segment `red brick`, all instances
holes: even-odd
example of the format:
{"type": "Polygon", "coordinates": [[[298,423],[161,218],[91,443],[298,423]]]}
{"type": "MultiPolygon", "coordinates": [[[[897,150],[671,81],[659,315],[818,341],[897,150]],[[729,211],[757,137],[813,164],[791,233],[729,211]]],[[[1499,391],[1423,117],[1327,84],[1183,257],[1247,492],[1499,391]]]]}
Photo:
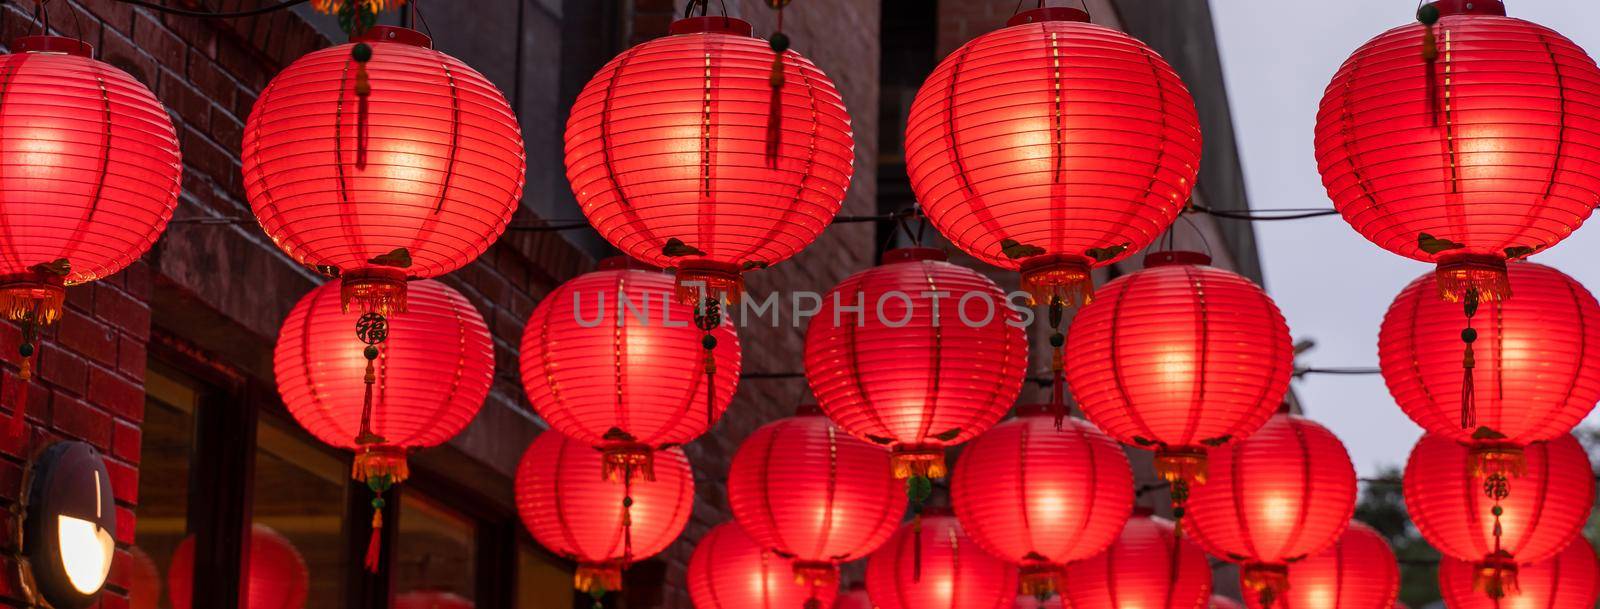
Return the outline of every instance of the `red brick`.
{"type": "Polygon", "coordinates": [[[88,395],[95,404],[104,408],[111,414],[124,419],[137,422],[143,422],[144,394],[142,386],[97,367],[91,367],[89,375],[88,395]]]}
{"type": "Polygon", "coordinates": [[[40,347],[38,362],[38,378],[54,386],[58,389],[78,395],[87,394],[88,372],[89,366],[81,357],[54,344],[46,343],[40,347]]]}
{"type": "Polygon", "coordinates": [[[51,404],[51,426],[63,434],[91,444],[103,451],[109,452],[112,428],[112,419],[110,414],[78,398],[59,393],[54,395],[51,404]]]}
{"type": "Polygon", "coordinates": [[[21,497],[24,474],[24,466],[9,460],[0,460],[0,498],[9,501],[17,501],[21,497]]]}
{"type": "Polygon", "coordinates": [[[145,340],[149,337],[151,322],[151,313],[147,304],[137,300],[109,284],[97,282],[95,298],[95,316],[100,319],[134,337],[145,340]]]}
{"type": "Polygon", "coordinates": [[[126,33],[131,30],[134,12],[132,5],[116,0],[77,0],[87,11],[102,20],[111,29],[126,33]]]}
{"type": "Polygon", "coordinates": [[[211,102],[188,83],[184,77],[176,73],[163,69],[158,89],[160,99],[170,112],[176,113],[178,119],[201,130],[208,129],[211,102]]]}
{"type": "MultiPolygon", "coordinates": [[[[233,38],[219,38],[218,45],[217,62],[242,85],[249,90],[259,91],[266,86],[270,75],[259,60],[260,54],[244,47],[241,40],[233,38]]],[[[230,99],[224,106],[231,106],[231,97],[230,99]]],[[[220,104],[222,98],[218,97],[220,104]]]]}
{"type": "Polygon", "coordinates": [[[125,335],[120,337],[119,344],[119,358],[118,371],[127,377],[143,382],[147,366],[147,348],[146,343],[125,335]]]}
{"type": "Polygon", "coordinates": [[[205,96],[217,103],[231,107],[235,90],[237,86],[233,80],[216,62],[195,52],[191,51],[189,55],[187,74],[190,83],[205,96]]]}
{"type": "Polygon", "coordinates": [[[109,591],[128,591],[132,585],[131,577],[136,559],[128,550],[118,548],[114,555],[112,567],[106,581],[109,591]]]}
{"type": "Polygon", "coordinates": [[[128,599],[123,595],[108,591],[102,593],[98,600],[98,609],[129,609],[130,603],[128,599]]]}
{"type": "Polygon", "coordinates": [[[21,340],[21,329],[12,322],[0,322],[0,360],[13,365],[18,365],[20,361],[20,355],[18,351],[21,340]]]}
{"type": "Polygon", "coordinates": [[[116,509],[116,517],[117,527],[116,542],[130,545],[134,543],[135,536],[136,518],[135,513],[127,507],[119,505],[116,509]]]}
{"type": "Polygon", "coordinates": [[[109,63],[129,73],[152,90],[156,88],[160,72],[155,60],[131,40],[122,34],[108,30],[104,35],[99,51],[102,58],[109,63]]]}
{"type": "Polygon", "coordinates": [[[49,7],[50,15],[49,22],[53,31],[65,36],[74,37],[95,44],[99,43],[101,37],[102,23],[93,15],[74,4],[54,3],[49,7]]]}
{"type": "Polygon", "coordinates": [[[152,56],[156,61],[169,66],[181,66],[188,50],[187,45],[179,37],[162,25],[154,18],[141,13],[135,18],[132,37],[136,44],[152,56]]]}
{"type": "Polygon", "coordinates": [[[62,347],[85,357],[86,359],[113,367],[117,366],[117,334],[113,329],[98,321],[68,309],[60,322],[56,340],[62,347]]]}
{"type": "Polygon", "coordinates": [[[132,505],[136,505],[138,501],[138,492],[139,470],[134,467],[115,460],[105,460],[114,496],[118,502],[132,505]]]}
{"type": "MultiPolygon", "coordinates": [[[[211,23],[190,17],[169,14],[163,16],[163,20],[168,29],[196,50],[206,57],[216,57],[216,47],[217,31],[211,23]]],[[[175,69],[181,69],[181,64],[172,66],[175,69]]]]}
{"type": "Polygon", "coordinates": [[[150,266],[141,260],[130,265],[116,276],[122,278],[122,285],[126,294],[137,301],[148,303],[152,297],[153,283],[150,266]]]}
{"type": "Polygon", "coordinates": [[[209,120],[211,128],[209,134],[213,140],[229,150],[240,150],[242,146],[242,140],[243,124],[220,106],[212,105],[211,110],[211,116],[209,120]]]}
{"type": "Polygon", "coordinates": [[[111,456],[134,465],[139,465],[142,452],[142,429],[138,426],[119,420],[114,422],[111,450],[111,456]]]}
{"type": "Polygon", "coordinates": [[[92,284],[81,284],[74,286],[70,286],[66,288],[66,299],[65,303],[67,308],[85,312],[89,312],[93,310],[93,288],[92,284]]]}

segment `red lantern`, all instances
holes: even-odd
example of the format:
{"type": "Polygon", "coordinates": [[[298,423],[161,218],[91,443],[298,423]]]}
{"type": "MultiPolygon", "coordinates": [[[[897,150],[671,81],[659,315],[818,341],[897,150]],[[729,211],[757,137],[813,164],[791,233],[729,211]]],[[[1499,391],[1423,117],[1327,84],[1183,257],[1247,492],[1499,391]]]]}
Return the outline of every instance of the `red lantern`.
{"type": "Polygon", "coordinates": [[[415,591],[395,596],[394,609],[475,609],[472,601],[450,592],[444,591],[415,591]]]}
{"type": "Polygon", "coordinates": [[[1355,229],[1372,242],[1402,256],[1437,264],[1439,292],[1453,302],[1474,291],[1474,299],[1498,300],[1511,295],[1504,263],[1555,245],[1578,227],[1600,200],[1600,179],[1592,150],[1600,147],[1600,70],[1584,50],[1556,32],[1530,22],[1506,17],[1500,0],[1440,0],[1422,8],[1418,22],[1392,29],[1360,47],[1334,76],[1322,100],[1316,131],[1316,151],[1323,181],[1336,208],[1355,229]]]}
{"type": "Polygon", "coordinates": [[[1041,600],[1036,596],[1024,594],[1018,596],[1014,605],[1014,609],[1063,609],[1062,597],[1059,595],[1051,596],[1046,599],[1041,600]]]}
{"type": "Polygon", "coordinates": [[[1421,439],[1411,453],[1404,476],[1405,503],[1410,516],[1424,538],[1445,556],[1473,563],[1477,569],[1477,586],[1493,595],[1517,588],[1518,564],[1545,561],[1577,538],[1589,515],[1594,493],[1594,478],[1585,451],[1569,434],[1546,442],[1533,443],[1523,449],[1525,470],[1521,478],[1484,481],[1477,473],[1478,459],[1472,450],[1444,437],[1428,434],[1421,439]]]}
{"type": "MultiPolygon", "coordinates": [[[[1291,564],[1288,569],[1288,589],[1271,607],[1282,609],[1392,609],[1399,590],[1400,576],[1398,564],[1387,540],[1368,526],[1358,521],[1352,521],[1336,543],[1322,552],[1291,564]]],[[[1263,609],[1266,605],[1257,597],[1248,594],[1245,599],[1251,609],[1263,609]]]]}
{"type": "Polygon", "coordinates": [[[1211,609],[1245,609],[1245,606],[1238,601],[1228,597],[1216,594],[1213,594],[1210,598],[1208,607],[1211,609]]]}
{"type": "Polygon", "coordinates": [[[1157,475],[1176,486],[1175,502],[1179,503],[1189,486],[1206,481],[1206,452],[1247,437],[1261,427],[1281,404],[1292,374],[1293,347],[1288,329],[1275,303],[1261,288],[1242,276],[1210,266],[1208,257],[1192,252],[1160,252],[1145,257],[1145,269],[1114,279],[1097,290],[1095,302],[1082,308],[1069,328],[1065,374],[1073,394],[1086,416],[1121,442],[1154,450],[1157,475]]]}
{"type": "Polygon", "coordinates": [[[536,540],[551,551],[579,562],[574,587],[596,596],[621,589],[622,570],[632,562],[655,555],[667,547],[681,533],[693,509],[694,481],[687,457],[677,447],[656,452],[654,481],[625,479],[624,485],[605,480],[602,462],[593,458],[593,447],[551,431],[537,437],[524,454],[516,474],[516,500],[521,520],[536,540]]]}
{"type": "Polygon", "coordinates": [[[872,602],[865,586],[864,582],[856,582],[851,584],[847,590],[836,597],[833,609],[877,609],[872,602]]]}
{"type": "Polygon", "coordinates": [[[1020,407],[1018,417],[999,425],[973,440],[963,451],[953,478],[951,492],[956,512],[968,534],[990,553],[1020,566],[1023,595],[1049,596],[1058,588],[1057,575],[1064,564],[1100,553],[1117,538],[1128,518],[1134,501],[1132,472],[1122,448],[1090,422],[1069,418],[1059,430],[1046,406],[1020,407]]]}
{"type": "Polygon", "coordinates": [[[384,314],[406,310],[406,279],[437,277],[465,265],[486,250],[504,230],[521,197],[526,164],[521,130],[505,97],[484,76],[456,59],[432,49],[429,37],[410,29],[373,25],[352,43],[315,51],[295,61],[272,80],[255,103],[244,130],[241,159],[244,183],[253,211],[268,235],[292,258],[324,274],[342,279],[344,301],[384,314]]]}
{"type": "Polygon", "coordinates": [[[1336,436],[1321,425],[1299,416],[1282,414],[1272,417],[1259,431],[1234,445],[1214,452],[1209,481],[1193,490],[1189,512],[1195,537],[1209,553],[1241,564],[1245,590],[1259,594],[1260,606],[1273,606],[1286,590],[1288,565],[1320,552],[1337,541],[1350,522],[1357,496],[1356,475],[1346,449],[1336,436]]]}
{"type": "Polygon", "coordinates": [[[1470,367],[1464,366],[1460,310],[1437,298],[1436,276],[1430,273],[1412,282],[1398,296],[1385,317],[1379,340],[1380,361],[1386,382],[1400,407],[1425,430],[1472,446],[1486,470],[1520,470],[1520,447],[1530,442],[1546,440],[1568,433],[1600,399],[1600,338],[1600,305],[1580,283],[1552,268],[1532,263],[1509,263],[1509,283],[1519,295],[1513,300],[1485,302],[1480,309],[1482,321],[1473,325],[1470,367]]]}
{"type": "MultiPolygon", "coordinates": [[[[251,530],[251,538],[245,568],[245,602],[242,609],[302,609],[306,603],[310,582],[308,570],[301,554],[286,538],[265,525],[255,524],[251,530]]],[[[181,542],[173,553],[168,573],[168,594],[173,609],[192,609],[195,537],[191,534],[181,542]]]]}
{"type": "Polygon", "coordinates": [[[944,449],[970,439],[996,423],[1012,405],[1020,391],[1027,367],[1027,346],[1018,313],[1010,307],[1003,292],[988,278],[970,269],[947,263],[944,252],[929,248],[907,248],[887,252],[882,265],[852,275],[830,291],[807,329],[805,349],[806,376],[821,406],[835,422],[854,435],[893,450],[896,477],[941,477],[945,474],[944,449]]]}
{"type": "Polygon", "coordinates": [[[888,542],[868,559],[866,577],[870,596],[879,609],[1012,609],[1017,593],[1018,577],[1016,567],[985,552],[968,537],[955,517],[944,510],[929,507],[919,524],[903,525],[888,542]]]}
{"type": "Polygon", "coordinates": [[[673,22],[670,35],[628,49],[602,68],[580,93],[572,109],[565,136],[567,176],[584,214],[605,238],[629,256],[663,267],[674,267],[687,297],[697,281],[713,292],[735,299],[742,288],[741,272],[782,262],[810,244],[838,213],[853,172],[854,151],[849,116],[831,80],[812,63],[791,50],[778,59],[765,41],[752,37],[749,23],[726,17],[700,17],[673,22]]]}
{"type": "Polygon", "coordinates": [[[652,450],[685,444],[704,433],[732,400],[740,374],[741,347],[732,323],[724,319],[709,336],[689,322],[695,307],[677,302],[671,277],[619,257],[602,261],[601,270],[573,278],[550,293],[534,311],[525,328],[520,349],[522,380],[535,411],[559,432],[601,449],[610,473],[637,466],[648,477],[652,450]]]}
{"type": "Polygon", "coordinates": [[[773,422],[755,431],[738,448],[727,475],[727,500],[740,526],[758,545],[794,559],[795,577],[816,587],[836,589],[839,564],[861,558],[881,546],[900,524],[906,505],[905,490],[891,474],[889,450],[860,440],[840,430],[815,407],[801,407],[796,416],[773,422]]]}
{"type": "Polygon", "coordinates": [[[1041,300],[1079,301],[1092,288],[1089,269],[1113,263],[1147,246],[1175,220],[1189,198],[1200,163],[1201,135],[1195,103],[1178,75],[1153,49],[1115,29],[1090,23],[1087,13],[1076,9],[1042,8],[1014,15],[1005,28],[976,38],[947,57],[925,81],[910,109],[906,135],[906,161],[913,190],[936,227],[966,252],[998,267],[1022,271],[1024,287],[1041,300]]]}
{"type": "Polygon", "coordinates": [[[1556,555],[1542,562],[1520,565],[1516,590],[1506,590],[1504,597],[1496,598],[1485,595],[1479,587],[1478,568],[1471,562],[1446,558],[1441,561],[1439,569],[1439,587],[1444,600],[1451,609],[1590,609],[1600,597],[1600,567],[1593,548],[1585,538],[1571,543],[1556,555]]]}
{"type": "Polygon", "coordinates": [[[1177,535],[1173,524],[1167,520],[1150,516],[1148,510],[1142,510],[1129,520],[1120,536],[1104,553],[1067,565],[1065,577],[1069,584],[1063,587],[1066,604],[1074,609],[1192,609],[1205,605],[1212,589],[1211,567],[1205,553],[1193,542],[1177,535]]]}
{"type": "Polygon", "coordinates": [[[802,586],[795,583],[793,572],[796,567],[793,560],[763,547],[749,537],[736,522],[728,522],[714,528],[702,538],[695,548],[688,567],[688,589],[696,609],[746,609],[750,608],[801,609],[805,607],[820,609],[833,601],[837,591],[836,586],[802,586]]]}
{"type": "Polygon", "coordinates": [[[137,545],[129,548],[129,558],[124,565],[127,581],[128,605],[129,609],[158,609],[161,598],[162,577],[152,558],[137,545]]]}

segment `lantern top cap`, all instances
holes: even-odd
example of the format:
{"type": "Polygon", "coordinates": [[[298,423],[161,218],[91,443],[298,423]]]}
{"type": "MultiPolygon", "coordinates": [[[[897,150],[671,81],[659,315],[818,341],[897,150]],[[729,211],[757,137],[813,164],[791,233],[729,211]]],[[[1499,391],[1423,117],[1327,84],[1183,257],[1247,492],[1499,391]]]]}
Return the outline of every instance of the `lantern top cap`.
{"type": "Polygon", "coordinates": [[[1086,23],[1090,22],[1090,15],[1082,9],[1063,7],[1043,7],[1021,12],[1013,16],[1007,21],[1006,26],[1010,27],[1035,23],[1055,21],[1081,22],[1086,23]]]}
{"type": "Polygon", "coordinates": [[[1144,260],[1144,268],[1152,268],[1168,266],[1193,265],[1212,265],[1212,259],[1209,255],[1198,252],[1188,251],[1162,251],[1147,254],[1144,260]]]}
{"type": "Polygon", "coordinates": [[[1429,4],[1438,10],[1439,16],[1474,15],[1489,15],[1506,16],[1506,8],[1502,0],[1438,0],[1429,4]]]}
{"type": "Polygon", "coordinates": [[[669,27],[669,33],[674,35],[702,33],[713,33],[740,36],[752,36],[753,30],[750,23],[739,19],[725,16],[702,16],[683,18],[672,22],[669,27]]]}
{"type": "Polygon", "coordinates": [[[428,35],[413,29],[397,26],[377,25],[369,28],[361,34],[351,38],[351,42],[390,42],[431,49],[432,45],[431,39],[428,35]]]}
{"type": "Polygon", "coordinates": [[[598,266],[598,270],[606,271],[615,270],[636,270],[659,271],[659,268],[644,262],[635,259],[628,256],[619,256],[606,257],[599,261],[598,266]]]}
{"type": "Polygon", "coordinates": [[[926,247],[908,247],[894,249],[885,253],[883,257],[883,264],[923,261],[948,261],[948,254],[942,249],[926,247]]]}
{"type": "Polygon", "coordinates": [[[801,404],[796,407],[794,416],[798,417],[807,416],[824,416],[824,413],[818,404],[801,404]]]}
{"type": "Polygon", "coordinates": [[[56,36],[44,36],[26,36],[15,39],[10,46],[13,52],[42,53],[62,54],[89,58],[92,57],[93,49],[92,45],[75,38],[56,36]]]}

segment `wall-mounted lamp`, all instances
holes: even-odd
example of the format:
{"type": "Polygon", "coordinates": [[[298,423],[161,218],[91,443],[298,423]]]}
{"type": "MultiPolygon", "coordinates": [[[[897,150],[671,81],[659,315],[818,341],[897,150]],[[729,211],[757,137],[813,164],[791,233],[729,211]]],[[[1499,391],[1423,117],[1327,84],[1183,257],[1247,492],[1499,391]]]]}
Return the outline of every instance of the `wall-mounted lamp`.
{"type": "Polygon", "coordinates": [[[95,601],[109,574],[115,550],[116,516],[108,472],[100,453],[88,443],[69,441],[53,444],[40,453],[30,466],[22,536],[25,559],[22,566],[24,585],[55,609],[84,609],[95,601]]]}

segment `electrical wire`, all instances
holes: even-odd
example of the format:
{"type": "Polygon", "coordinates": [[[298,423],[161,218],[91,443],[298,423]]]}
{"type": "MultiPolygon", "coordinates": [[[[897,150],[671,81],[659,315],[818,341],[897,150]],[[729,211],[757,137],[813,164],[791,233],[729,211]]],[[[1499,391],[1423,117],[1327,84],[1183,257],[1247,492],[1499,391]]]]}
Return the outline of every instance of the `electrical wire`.
{"type": "Polygon", "coordinates": [[[161,12],[184,16],[207,18],[239,18],[255,16],[286,9],[308,2],[310,0],[283,0],[279,2],[247,10],[230,12],[215,12],[196,10],[167,6],[154,1],[142,0],[116,0],[116,1],[161,12]]]}

